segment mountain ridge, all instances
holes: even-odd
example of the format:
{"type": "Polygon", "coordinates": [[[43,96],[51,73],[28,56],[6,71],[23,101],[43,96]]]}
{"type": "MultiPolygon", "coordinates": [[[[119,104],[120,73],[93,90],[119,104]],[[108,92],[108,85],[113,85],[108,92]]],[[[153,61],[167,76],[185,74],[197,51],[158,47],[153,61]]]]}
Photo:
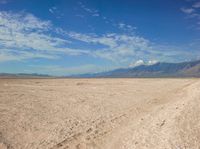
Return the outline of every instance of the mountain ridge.
{"type": "Polygon", "coordinates": [[[72,77],[74,77],[93,78],[124,78],[122,77],[129,78],[133,77],[140,78],[146,78],[151,77],[149,78],[158,77],[200,77],[200,60],[196,60],[196,61],[185,62],[175,63],[159,62],[155,64],[151,65],[142,65],[130,68],[121,68],[105,72],[89,74],[76,75],[72,77]]]}
{"type": "Polygon", "coordinates": [[[45,78],[52,77],[52,76],[45,74],[31,73],[0,73],[0,78],[45,78]]]}
{"type": "Polygon", "coordinates": [[[80,74],[68,76],[53,76],[45,74],[41,74],[33,73],[29,74],[23,73],[18,73],[14,74],[10,73],[0,73],[0,77],[3,78],[53,78],[103,78],[147,78],[170,77],[175,78],[188,77],[200,77],[200,60],[195,60],[197,61],[182,62],[178,63],[174,63],[160,62],[150,65],[145,65],[145,64],[134,67],[116,69],[109,71],[97,73],[92,73],[80,74]]]}

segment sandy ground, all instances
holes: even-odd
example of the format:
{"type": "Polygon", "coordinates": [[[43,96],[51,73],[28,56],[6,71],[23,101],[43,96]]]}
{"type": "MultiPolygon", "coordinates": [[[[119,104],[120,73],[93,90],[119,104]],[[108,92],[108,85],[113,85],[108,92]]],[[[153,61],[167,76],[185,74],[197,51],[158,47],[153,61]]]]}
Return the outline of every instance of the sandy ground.
{"type": "Polygon", "coordinates": [[[4,149],[8,148],[13,149],[200,149],[200,79],[0,79],[0,149],[4,149]]]}

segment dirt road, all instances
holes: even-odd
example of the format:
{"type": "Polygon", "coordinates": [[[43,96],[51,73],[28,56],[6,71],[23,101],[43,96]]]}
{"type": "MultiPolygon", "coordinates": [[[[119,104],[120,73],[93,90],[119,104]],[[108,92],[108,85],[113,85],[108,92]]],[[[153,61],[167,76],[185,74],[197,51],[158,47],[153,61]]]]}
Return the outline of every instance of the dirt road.
{"type": "Polygon", "coordinates": [[[0,148],[23,149],[81,149],[176,149],[200,149],[200,79],[0,79],[0,148]]]}

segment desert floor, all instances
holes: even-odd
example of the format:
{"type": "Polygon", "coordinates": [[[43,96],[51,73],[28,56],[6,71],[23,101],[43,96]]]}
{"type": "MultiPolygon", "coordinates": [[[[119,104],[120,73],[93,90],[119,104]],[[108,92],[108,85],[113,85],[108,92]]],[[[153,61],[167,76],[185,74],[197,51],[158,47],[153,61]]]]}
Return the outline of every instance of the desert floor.
{"type": "Polygon", "coordinates": [[[0,149],[65,149],[159,149],[200,149],[200,79],[0,79],[0,149]]]}

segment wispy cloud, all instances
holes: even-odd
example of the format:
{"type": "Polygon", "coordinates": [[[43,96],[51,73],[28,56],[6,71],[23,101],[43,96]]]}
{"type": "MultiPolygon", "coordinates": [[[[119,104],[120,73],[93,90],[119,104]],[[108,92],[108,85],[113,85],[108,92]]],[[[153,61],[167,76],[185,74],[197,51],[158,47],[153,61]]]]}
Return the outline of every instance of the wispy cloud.
{"type": "Polygon", "coordinates": [[[182,9],[180,10],[186,14],[192,14],[195,10],[196,9],[190,8],[180,8],[182,9]]]}
{"type": "Polygon", "coordinates": [[[7,0],[0,0],[0,4],[6,4],[10,1],[7,0]]]}
{"type": "Polygon", "coordinates": [[[93,36],[79,33],[73,32],[66,32],[66,36],[67,35],[74,39],[88,43],[101,44],[107,46],[111,48],[113,48],[117,46],[117,42],[113,39],[114,38],[110,36],[110,34],[104,36],[100,36],[94,35],[93,36]]]}
{"type": "Polygon", "coordinates": [[[53,14],[57,11],[57,7],[54,6],[54,7],[49,8],[49,12],[53,14]]]}
{"type": "Polygon", "coordinates": [[[103,47],[100,49],[94,49],[89,51],[89,54],[92,56],[101,58],[109,60],[119,64],[127,63],[133,60],[133,59],[137,60],[138,58],[142,58],[146,60],[156,59],[160,61],[161,60],[174,60],[177,55],[181,56],[181,58],[184,58],[191,54],[191,59],[195,54],[188,51],[182,47],[172,46],[153,43],[153,42],[143,37],[133,34],[129,34],[110,33],[102,35],[92,34],[85,34],[73,32],[65,32],[65,35],[82,42],[94,45],[100,45],[103,47]]]}
{"type": "Polygon", "coordinates": [[[92,9],[85,6],[87,5],[85,5],[81,2],[78,3],[81,8],[92,16],[95,17],[96,17],[100,16],[99,11],[95,9],[92,9]]]}
{"type": "Polygon", "coordinates": [[[77,17],[84,18],[86,16],[79,14],[74,15],[77,17]]]}
{"type": "Polygon", "coordinates": [[[35,15],[24,13],[20,13],[16,14],[9,12],[0,12],[0,37],[1,61],[4,60],[20,60],[34,58],[57,58],[58,54],[62,53],[68,55],[78,55],[82,53],[83,52],[84,54],[84,51],[67,48],[66,49],[66,45],[70,43],[70,41],[58,37],[54,37],[50,35],[50,31],[52,27],[52,24],[48,21],[43,21],[34,16],[35,15]],[[4,56],[6,58],[1,58],[4,56]]]}
{"type": "Polygon", "coordinates": [[[199,31],[200,27],[200,23],[199,25],[200,19],[200,12],[199,14],[200,2],[198,1],[187,1],[193,4],[190,5],[192,6],[185,8],[187,7],[183,7],[180,9],[185,15],[186,13],[187,18],[190,19],[194,19],[196,22],[197,23],[193,25],[195,29],[198,29],[199,31]]]}
{"type": "Polygon", "coordinates": [[[200,2],[197,2],[193,4],[193,7],[196,8],[200,8],[200,2]]]}
{"type": "Polygon", "coordinates": [[[54,7],[49,8],[49,12],[53,15],[58,19],[61,19],[64,15],[56,6],[52,6],[54,7]]]}
{"type": "Polygon", "coordinates": [[[124,31],[132,32],[137,29],[135,26],[124,24],[126,23],[118,23],[116,26],[120,29],[124,31]]]}
{"type": "MultiPolygon", "coordinates": [[[[98,9],[90,8],[81,2],[78,3],[78,4],[80,8],[86,12],[92,17],[98,17],[98,19],[106,24],[110,24],[109,25],[114,27],[115,28],[127,33],[127,32],[131,33],[135,31],[138,28],[134,26],[123,22],[119,22],[115,21],[114,20],[107,17],[101,14],[100,16],[100,11],[98,9]]],[[[83,14],[76,14],[75,16],[78,17],[83,18],[87,17],[83,14]]]]}

